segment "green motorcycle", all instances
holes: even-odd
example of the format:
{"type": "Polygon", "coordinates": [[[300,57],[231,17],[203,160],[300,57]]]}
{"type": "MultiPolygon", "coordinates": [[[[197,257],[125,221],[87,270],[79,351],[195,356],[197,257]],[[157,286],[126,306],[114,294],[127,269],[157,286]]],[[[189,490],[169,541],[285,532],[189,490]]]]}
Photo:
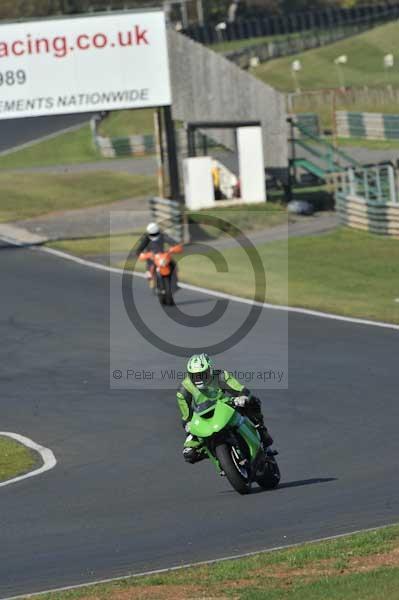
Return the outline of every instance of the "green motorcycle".
{"type": "Polygon", "coordinates": [[[200,393],[193,401],[193,415],[188,427],[190,434],[198,438],[198,442],[193,440],[193,445],[213,462],[220,475],[225,475],[234,489],[241,494],[246,494],[250,492],[251,486],[254,481],[264,489],[272,489],[278,486],[280,479],[280,471],[274,455],[268,455],[263,447],[259,433],[252,422],[231,406],[232,399],[224,396],[220,390],[213,399],[200,393]]]}

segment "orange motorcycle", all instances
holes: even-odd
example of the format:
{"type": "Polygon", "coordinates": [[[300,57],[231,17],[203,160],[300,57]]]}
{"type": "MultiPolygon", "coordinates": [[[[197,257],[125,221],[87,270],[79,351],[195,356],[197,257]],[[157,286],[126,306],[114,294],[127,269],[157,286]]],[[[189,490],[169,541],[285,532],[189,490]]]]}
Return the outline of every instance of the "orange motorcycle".
{"type": "Polygon", "coordinates": [[[183,246],[179,244],[169,248],[166,252],[154,253],[150,251],[139,254],[139,260],[145,261],[149,260],[153,263],[150,270],[153,281],[153,288],[158,297],[161,304],[170,306],[174,304],[173,295],[174,290],[177,284],[177,267],[172,261],[172,254],[183,253],[183,246]]]}

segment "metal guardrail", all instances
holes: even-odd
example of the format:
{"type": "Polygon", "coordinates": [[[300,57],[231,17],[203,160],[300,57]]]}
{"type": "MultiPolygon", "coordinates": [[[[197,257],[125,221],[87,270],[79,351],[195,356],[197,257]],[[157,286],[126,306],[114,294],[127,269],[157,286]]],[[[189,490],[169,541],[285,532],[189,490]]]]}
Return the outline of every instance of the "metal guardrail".
{"type": "MultiPolygon", "coordinates": [[[[314,143],[319,145],[325,148],[327,152],[328,159],[326,159],[324,155],[323,158],[330,162],[329,167],[333,168],[336,166],[340,166],[336,159],[337,158],[341,159],[350,165],[359,166],[359,163],[348,154],[336,147],[326,140],[322,138],[317,136],[301,124],[298,122],[293,122],[293,126],[300,132],[302,138],[307,138],[314,143]]],[[[294,139],[295,143],[299,143],[297,139],[294,139]]]]}
{"type": "Polygon", "coordinates": [[[298,169],[306,171],[328,182],[333,174],[342,172],[345,168],[350,167],[356,168],[362,166],[348,154],[337,148],[332,144],[305,127],[298,121],[296,117],[291,117],[286,120],[290,126],[291,133],[288,141],[291,145],[290,171],[294,180],[298,180],[298,169]],[[298,156],[298,148],[306,151],[307,156],[298,156]]]}
{"type": "Polygon", "coordinates": [[[184,243],[188,242],[188,232],[185,226],[185,221],[184,212],[182,204],[177,201],[158,197],[154,197],[149,200],[151,216],[152,220],[160,224],[165,232],[178,243],[184,243]]]}
{"type": "Polygon", "coordinates": [[[399,114],[386,114],[374,112],[358,112],[336,111],[337,136],[347,138],[357,138],[375,140],[399,140],[399,114]]]}
{"type": "Polygon", "coordinates": [[[110,158],[132,156],[132,157],[139,156],[152,155],[156,153],[155,137],[150,133],[149,135],[140,135],[125,137],[118,137],[110,138],[99,136],[95,136],[94,141],[96,147],[103,158],[110,158]]]}
{"type": "Polygon", "coordinates": [[[378,206],[374,205],[370,206],[370,204],[361,199],[354,197],[341,198],[337,196],[336,203],[336,210],[338,214],[340,223],[349,227],[366,231],[371,233],[390,236],[399,238],[399,205],[389,205],[387,204],[378,206]]]}
{"type": "Polygon", "coordinates": [[[343,172],[335,175],[336,193],[341,197],[356,197],[371,205],[399,204],[398,193],[395,170],[392,164],[386,164],[362,168],[350,168],[343,172]]]}
{"type": "Polygon", "coordinates": [[[336,208],[341,224],[354,228],[377,234],[399,237],[399,201],[396,172],[392,165],[387,164],[359,169],[350,168],[343,172],[334,174],[336,208]]]}

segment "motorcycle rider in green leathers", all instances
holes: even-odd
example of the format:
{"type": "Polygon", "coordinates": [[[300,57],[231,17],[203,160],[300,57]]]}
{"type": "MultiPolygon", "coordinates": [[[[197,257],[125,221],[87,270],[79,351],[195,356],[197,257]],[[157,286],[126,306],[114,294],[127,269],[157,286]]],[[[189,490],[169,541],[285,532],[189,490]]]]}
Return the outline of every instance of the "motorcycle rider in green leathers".
{"type": "MultiPolygon", "coordinates": [[[[257,428],[264,447],[268,452],[273,453],[270,447],[274,442],[265,426],[261,408],[261,401],[227,371],[214,369],[213,362],[207,354],[192,355],[187,364],[187,374],[177,394],[177,401],[181,414],[183,425],[187,432],[187,425],[193,416],[192,405],[193,396],[197,390],[206,396],[213,396],[215,392],[222,390],[225,396],[231,397],[231,405],[252,421],[257,428]]],[[[202,443],[192,435],[188,435],[184,443],[183,452],[184,460],[193,464],[207,457],[200,449],[202,443]]]]}

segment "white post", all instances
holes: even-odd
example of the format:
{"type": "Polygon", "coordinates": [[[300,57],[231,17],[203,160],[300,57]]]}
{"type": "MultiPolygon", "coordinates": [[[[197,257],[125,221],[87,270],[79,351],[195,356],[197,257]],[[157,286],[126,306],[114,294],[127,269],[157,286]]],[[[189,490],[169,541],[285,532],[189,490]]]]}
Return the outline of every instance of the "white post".
{"type": "Polygon", "coordinates": [[[258,203],[266,201],[266,186],[262,132],[262,128],[255,126],[237,128],[237,141],[239,157],[239,172],[241,192],[241,198],[246,203],[258,203]]]}
{"type": "Polygon", "coordinates": [[[203,0],[197,0],[197,12],[198,20],[200,25],[204,25],[204,15],[203,0]]]}
{"type": "Polygon", "coordinates": [[[185,202],[188,209],[195,210],[212,207],[215,205],[215,201],[214,188],[212,174],[212,159],[209,157],[197,157],[184,159],[183,164],[184,185],[185,193],[185,202]]]}
{"type": "Polygon", "coordinates": [[[188,14],[187,9],[186,0],[180,0],[181,7],[182,23],[184,29],[186,29],[188,26],[188,14]]]}
{"type": "Polygon", "coordinates": [[[390,200],[393,204],[397,202],[397,194],[395,176],[395,172],[393,167],[392,166],[388,166],[388,173],[390,192],[390,200]]]}

